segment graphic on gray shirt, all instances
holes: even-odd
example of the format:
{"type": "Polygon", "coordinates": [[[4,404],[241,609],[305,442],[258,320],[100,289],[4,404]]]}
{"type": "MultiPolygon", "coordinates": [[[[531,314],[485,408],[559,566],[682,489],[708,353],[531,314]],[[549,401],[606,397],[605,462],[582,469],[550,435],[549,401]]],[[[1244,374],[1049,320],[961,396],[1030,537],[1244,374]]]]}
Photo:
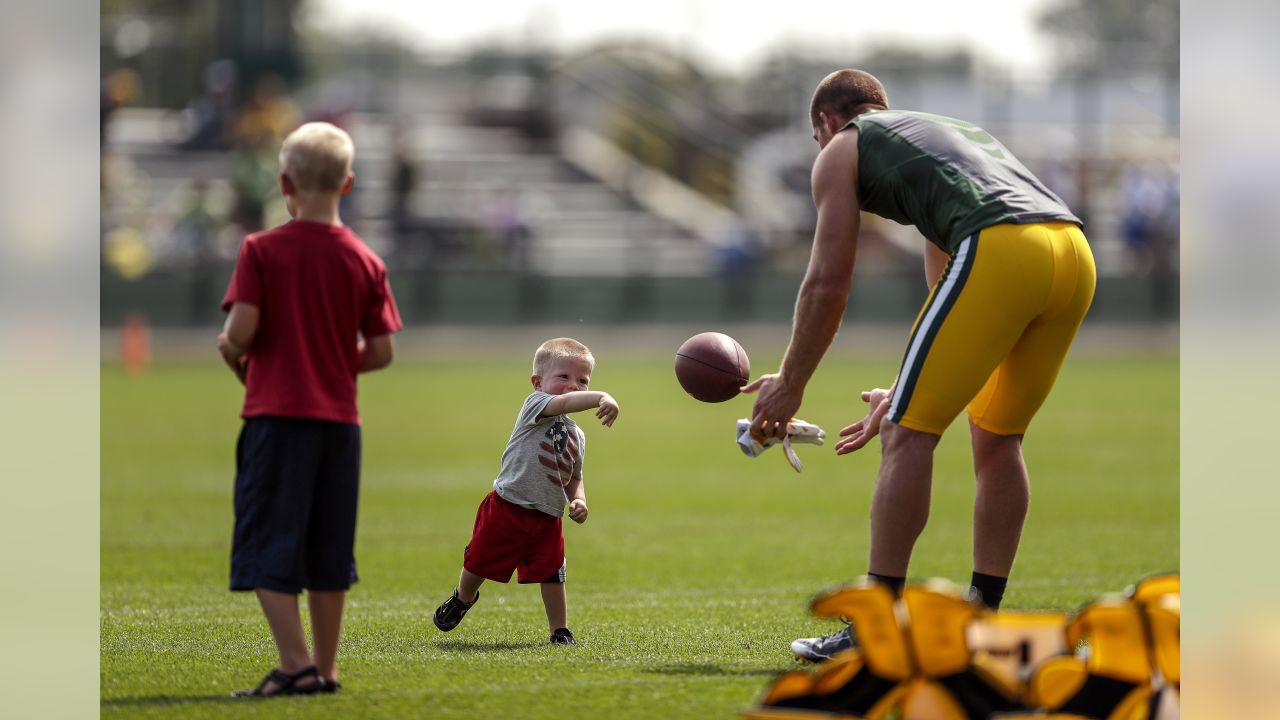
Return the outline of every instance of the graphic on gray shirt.
{"type": "Polygon", "coordinates": [[[509,502],[559,517],[563,515],[568,498],[564,489],[571,481],[581,478],[585,451],[585,434],[572,419],[564,415],[538,417],[554,396],[540,391],[534,391],[525,400],[501,459],[500,471],[493,485],[498,495],[509,502]]]}

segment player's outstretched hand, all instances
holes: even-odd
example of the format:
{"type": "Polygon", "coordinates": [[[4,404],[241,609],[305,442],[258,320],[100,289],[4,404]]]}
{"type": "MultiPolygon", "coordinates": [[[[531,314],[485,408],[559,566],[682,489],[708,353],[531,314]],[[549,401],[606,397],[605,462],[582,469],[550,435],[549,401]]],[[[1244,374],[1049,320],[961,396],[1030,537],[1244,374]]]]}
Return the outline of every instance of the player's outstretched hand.
{"type": "Polygon", "coordinates": [[[877,388],[870,391],[861,392],[861,399],[869,405],[868,414],[862,420],[842,428],[839,434],[843,439],[836,444],[835,448],[837,455],[849,454],[864,447],[868,442],[879,434],[882,421],[889,408],[889,390],[877,388]]]}
{"type": "MultiPolygon", "coordinates": [[[[602,393],[600,398],[596,415],[605,427],[611,427],[616,420],[620,412],[620,408],[617,402],[612,396],[607,393],[602,393]]],[[[584,506],[584,520],[585,518],[585,504],[584,506]]]]}
{"type": "Polygon", "coordinates": [[[586,502],[581,499],[574,499],[570,504],[568,513],[570,518],[575,522],[581,524],[586,521],[588,514],[588,508],[586,502]]]}

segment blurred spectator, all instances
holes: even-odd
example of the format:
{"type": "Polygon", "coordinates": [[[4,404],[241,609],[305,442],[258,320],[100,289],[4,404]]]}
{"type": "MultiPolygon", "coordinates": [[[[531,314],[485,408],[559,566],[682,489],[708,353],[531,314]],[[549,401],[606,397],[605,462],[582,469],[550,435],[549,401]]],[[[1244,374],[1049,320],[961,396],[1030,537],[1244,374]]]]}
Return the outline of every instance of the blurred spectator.
{"type": "Polygon", "coordinates": [[[188,259],[193,266],[207,265],[214,260],[214,239],[219,222],[209,208],[210,187],[205,180],[197,180],[192,185],[189,197],[174,224],[171,236],[171,250],[178,257],[188,259]]]}
{"type": "Polygon", "coordinates": [[[525,196],[511,187],[503,187],[497,191],[487,209],[485,219],[489,232],[498,242],[508,267],[518,272],[526,272],[530,267],[530,247],[532,239],[532,231],[526,217],[525,196]]]}
{"type": "Polygon", "coordinates": [[[208,319],[215,304],[211,299],[217,291],[214,275],[216,254],[214,244],[219,222],[209,208],[209,185],[204,181],[196,181],[192,188],[190,199],[175,223],[172,233],[173,250],[190,259],[192,268],[189,301],[189,318],[196,323],[208,319]]]}
{"type": "Polygon", "coordinates": [[[1123,238],[1138,271],[1150,274],[1164,274],[1171,270],[1171,258],[1177,235],[1178,201],[1177,181],[1170,169],[1162,164],[1154,162],[1130,165],[1126,170],[1121,185],[1124,198],[1123,238]]]}
{"type": "Polygon", "coordinates": [[[1055,155],[1049,158],[1039,176],[1043,181],[1072,211],[1084,224],[1086,231],[1090,231],[1090,200],[1088,174],[1088,163],[1085,157],[1074,157],[1067,155],[1055,155]]]}
{"type": "Polygon", "coordinates": [[[132,102],[138,95],[140,88],[140,78],[136,72],[128,68],[120,68],[110,73],[104,81],[100,98],[100,207],[105,208],[108,194],[108,180],[110,173],[108,152],[109,128],[117,111],[132,102]]]}
{"type": "Polygon", "coordinates": [[[111,72],[104,81],[100,101],[100,148],[106,148],[109,136],[108,129],[110,123],[117,110],[132,102],[138,95],[140,88],[140,78],[136,72],[128,68],[120,68],[111,72]]]}
{"type": "Polygon", "coordinates": [[[252,98],[240,111],[235,124],[235,146],[232,153],[232,180],[236,195],[236,207],[234,219],[244,232],[254,232],[263,228],[268,201],[277,190],[279,168],[277,154],[278,149],[285,136],[300,124],[300,114],[296,106],[286,94],[283,80],[273,74],[259,78],[252,98]]]}
{"type": "Polygon", "coordinates": [[[240,110],[236,120],[235,134],[238,139],[267,137],[273,145],[279,145],[287,134],[300,125],[301,115],[296,105],[288,96],[286,83],[278,75],[268,74],[261,77],[256,81],[252,95],[249,100],[240,110]]]}
{"type": "Polygon", "coordinates": [[[391,255],[399,260],[407,248],[407,244],[414,241],[417,229],[411,210],[411,200],[414,192],[422,178],[421,163],[410,148],[404,127],[398,124],[393,129],[391,148],[393,153],[390,183],[391,191],[390,212],[393,229],[393,236],[394,247],[391,255]]]}
{"type": "MultiPolygon", "coordinates": [[[[322,98],[320,105],[307,115],[306,121],[327,122],[355,136],[352,101],[347,92],[331,91],[327,97],[322,98]]],[[[357,216],[356,211],[357,199],[362,193],[362,186],[358,179],[349,193],[340,197],[339,214],[345,224],[357,231],[357,216]]]]}
{"type": "Polygon", "coordinates": [[[266,136],[239,139],[232,153],[232,182],[236,197],[233,220],[246,233],[258,231],[264,227],[265,210],[268,199],[276,189],[278,174],[278,162],[275,152],[278,145],[266,136]]]}
{"type": "Polygon", "coordinates": [[[185,150],[203,150],[226,149],[231,145],[231,121],[236,84],[237,67],[234,60],[223,58],[211,62],[205,67],[202,93],[191,100],[184,112],[189,130],[186,137],[177,145],[185,150]]]}
{"type": "Polygon", "coordinates": [[[754,292],[757,281],[756,273],[763,255],[763,244],[758,233],[739,219],[735,219],[728,224],[716,245],[716,257],[719,274],[725,279],[722,301],[722,315],[729,319],[749,319],[754,311],[754,292]]]}
{"type": "Polygon", "coordinates": [[[735,220],[727,226],[720,242],[716,244],[717,265],[721,274],[730,278],[753,270],[759,262],[762,252],[762,243],[758,234],[750,227],[740,220],[735,220]]]}

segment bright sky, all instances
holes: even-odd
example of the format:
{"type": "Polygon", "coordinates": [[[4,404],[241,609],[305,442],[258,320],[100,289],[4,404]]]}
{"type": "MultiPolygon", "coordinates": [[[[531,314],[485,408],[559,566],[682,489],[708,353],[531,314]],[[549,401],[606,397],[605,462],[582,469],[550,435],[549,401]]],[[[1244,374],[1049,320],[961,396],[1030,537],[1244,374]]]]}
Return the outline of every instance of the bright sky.
{"type": "Polygon", "coordinates": [[[887,0],[872,3],[853,0],[844,3],[780,2],[729,0],[643,0],[637,4],[594,0],[450,0],[440,3],[417,0],[312,0],[307,19],[327,31],[366,25],[393,32],[423,49],[454,53],[480,41],[536,45],[566,52],[608,38],[643,37],[687,51],[713,68],[738,73],[752,68],[769,49],[786,43],[858,54],[863,46],[890,42],[950,49],[962,44],[973,48],[982,58],[1010,66],[1017,74],[1039,71],[1048,61],[1048,47],[1035,27],[1034,14],[1050,0],[1000,0],[998,12],[984,8],[985,4],[950,0],[887,0]]]}

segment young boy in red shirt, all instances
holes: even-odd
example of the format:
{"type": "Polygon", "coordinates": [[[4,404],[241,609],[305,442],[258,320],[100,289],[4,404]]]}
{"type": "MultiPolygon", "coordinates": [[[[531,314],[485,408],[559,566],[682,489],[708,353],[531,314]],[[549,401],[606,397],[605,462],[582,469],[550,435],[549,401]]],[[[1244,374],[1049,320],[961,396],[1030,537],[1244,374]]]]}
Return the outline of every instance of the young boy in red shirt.
{"type": "Polygon", "coordinates": [[[245,238],[222,307],[229,315],[217,342],[220,354],[245,387],[244,423],[237,445],[234,529],[230,589],[256,592],[279,653],[280,664],[255,687],[235,694],[259,697],[337,691],[336,661],[347,589],[357,578],[353,554],[359,481],[361,437],[356,399],[356,374],[386,367],[394,356],[391,335],[402,327],[383,262],[338,217],[339,202],[352,188],[353,143],[347,133],[328,123],[307,123],[286,137],[280,154],[282,191],[293,221],[245,238]],[[308,653],[296,597],[304,588],[308,591],[315,653],[308,653]]]}

